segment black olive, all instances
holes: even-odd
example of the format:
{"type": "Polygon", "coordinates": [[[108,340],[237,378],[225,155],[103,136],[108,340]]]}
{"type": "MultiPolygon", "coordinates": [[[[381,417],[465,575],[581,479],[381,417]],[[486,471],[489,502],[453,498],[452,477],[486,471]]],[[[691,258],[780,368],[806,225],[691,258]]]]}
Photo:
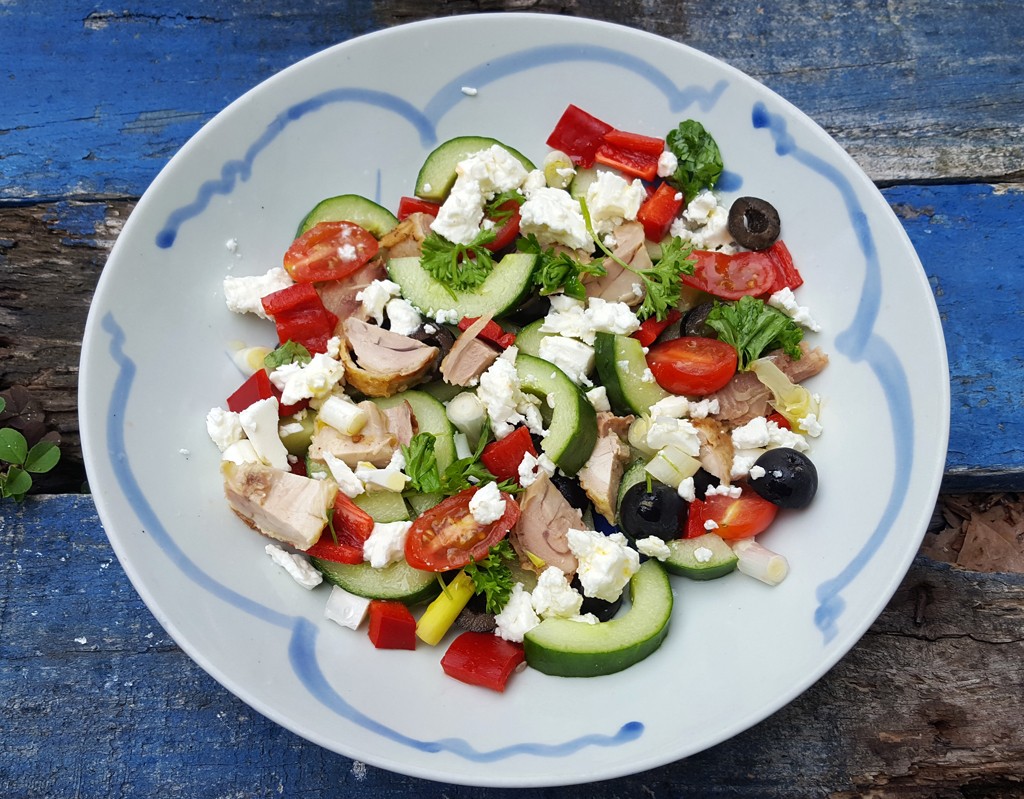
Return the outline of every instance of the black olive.
{"type": "Polygon", "coordinates": [[[762,497],[780,507],[797,509],[807,507],[815,496],[818,484],[818,478],[816,468],[807,456],[793,449],[782,447],[769,450],[758,458],[754,466],[764,469],[764,475],[749,481],[750,486],[762,497]]]}
{"type": "Polygon", "coordinates": [[[780,234],[780,218],[777,210],[767,201],[753,197],[741,197],[734,201],[730,209],[728,220],[728,230],[737,243],[750,250],[762,250],[772,245],[780,234]]]}
{"type": "Polygon", "coordinates": [[[439,348],[441,358],[447,355],[455,343],[455,336],[445,325],[433,322],[429,322],[422,325],[408,336],[420,342],[439,348]]]}
{"type": "MultiPolygon", "coordinates": [[[[599,598],[584,596],[583,601],[580,611],[580,615],[591,613],[601,622],[607,621],[614,617],[622,603],[622,598],[621,594],[613,603],[599,598]]],[[[574,576],[570,586],[583,595],[583,588],[578,576],[574,576]]]]}
{"type": "Polygon", "coordinates": [[[714,302],[707,302],[698,305],[686,313],[682,324],[681,335],[691,337],[698,337],[717,338],[718,332],[706,324],[707,317],[714,306],[714,302]]]}
{"type": "Polygon", "coordinates": [[[619,526],[628,537],[637,540],[653,536],[668,540],[678,538],[684,528],[688,505],[679,495],[677,491],[662,483],[652,483],[651,492],[647,490],[646,482],[641,482],[629,488],[623,498],[619,512],[619,526]]]}
{"type": "Polygon", "coordinates": [[[717,486],[721,483],[719,478],[701,467],[693,476],[694,484],[694,491],[696,499],[704,499],[707,489],[712,486],[717,486]]]}
{"type": "Polygon", "coordinates": [[[509,321],[519,326],[524,326],[547,315],[550,310],[550,301],[548,297],[537,294],[531,294],[523,304],[507,315],[509,321]]]}
{"type": "Polygon", "coordinates": [[[550,478],[551,483],[556,487],[570,505],[582,512],[589,506],[589,500],[584,490],[576,479],[557,474],[550,478]]]}

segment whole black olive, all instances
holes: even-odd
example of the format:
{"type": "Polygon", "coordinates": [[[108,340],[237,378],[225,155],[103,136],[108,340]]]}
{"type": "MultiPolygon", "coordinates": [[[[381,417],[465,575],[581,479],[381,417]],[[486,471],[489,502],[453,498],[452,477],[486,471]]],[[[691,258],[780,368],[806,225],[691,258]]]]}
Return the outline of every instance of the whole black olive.
{"type": "Polygon", "coordinates": [[[767,201],[753,197],[741,197],[734,201],[730,208],[728,220],[728,230],[737,243],[750,250],[762,250],[772,245],[779,236],[781,225],[778,211],[767,201]]]}
{"type": "Polygon", "coordinates": [[[815,496],[818,484],[818,478],[816,468],[807,456],[793,449],[782,447],[769,450],[758,458],[753,467],[764,468],[764,474],[756,479],[750,479],[749,484],[761,497],[780,507],[796,509],[807,507],[815,496]]]}
{"type": "Polygon", "coordinates": [[[668,540],[678,538],[685,524],[688,505],[679,495],[677,491],[662,483],[654,483],[648,492],[646,482],[641,482],[628,489],[622,501],[619,513],[619,526],[628,537],[637,540],[653,536],[668,540]]]}
{"type": "Polygon", "coordinates": [[[582,512],[589,506],[589,500],[586,493],[577,480],[557,473],[550,478],[551,483],[555,486],[567,501],[571,505],[582,512]]]}
{"type": "MultiPolygon", "coordinates": [[[[580,615],[591,613],[601,622],[607,621],[614,617],[622,603],[622,594],[613,603],[596,597],[588,597],[584,595],[583,603],[580,609],[580,615]]],[[[578,576],[574,576],[570,586],[583,595],[583,588],[578,576]]]]}
{"type": "Polygon", "coordinates": [[[681,331],[681,336],[717,338],[718,332],[706,324],[707,317],[714,306],[714,302],[707,302],[696,306],[687,312],[683,320],[681,331]]]}

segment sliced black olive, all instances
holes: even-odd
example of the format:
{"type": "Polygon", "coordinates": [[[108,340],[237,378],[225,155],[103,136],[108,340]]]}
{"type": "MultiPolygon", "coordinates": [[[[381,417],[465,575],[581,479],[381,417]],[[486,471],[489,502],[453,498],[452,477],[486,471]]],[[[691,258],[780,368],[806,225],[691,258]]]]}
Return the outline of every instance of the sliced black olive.
{"type": "MultiPolygon", "coordinates": [[[[622,595],[613,602],[609,602],[599,598],[584,596],[583,601],[580,611],[581,616],[591,612],[600,622],[607,621],[614,617],[622,603],[622,595]]],[[[578,576],[574,576],[570,586],[583,595],[583,588],[578,576]]]]}
{"type": "Polygon", "coordinates": [[[751,486],[760,496],[779,507],[797,509],[807,507],[815,496],[818,484],[817,469],[805,454],[789,448],[776,448],[767,451],[757,459],[754,466],[764,469],[764,475],[749,481],[751,486]]]}
{"type": "Polygon", "coordinates": [[[508,315],[508,320],[519,326],[524,326],[547,315],[550,310],[550,301],[548,297],[537,294],[531,294],[522,304],[508,315]]]}
{"type": "Polygon", "coordinates": [[[685,314],[682,325],[681,332],[682,336],[716,338],[719,333],[706,324],[706,319],[714,306],[714,302],[707,302],[696,306],[685,314]]]}
{"type": "Polygon", "coordinates": [[[619,513],[619,526],[628,537],[637,540],[653,536],[668,540],[678,538],[684,526],[689,505],[679,495],[677,491],[662,483],[654,483],[649,492],[645,481],[631,487],[623,498],[619,513]]]}
{"type": "Polygon", "coordinates": [[[734,201],[730,208],[728,223],[728,229],[734,240],[743,247],[752,250],[762,250],[772,245],[780,234],[780,218],[777,210],[767,201],[753,197],[741,197],[734,201]]]}
{"type": "Polygon", "coordinates": [[[701,467],[693,476],[694,484],[694,491],[696,499],[704,499],[708,488],[712,486],[717,486],[721,483],[719,478],[701,467]]]}
{"type": "Polygon", "coordinates": [[[440,351],[440,357],[447,355],[455,343],[455,335],[443,324],[429,322],[422,325],[408,336],[427,345],[437,347],[440,351]]]}
{"type": "Polygon", "coordinates": [[[584,490],[576,479],[557,474],[550,478],[550,480],[571,506],[583,512],[589,505],[589,500],[584,490]]]}

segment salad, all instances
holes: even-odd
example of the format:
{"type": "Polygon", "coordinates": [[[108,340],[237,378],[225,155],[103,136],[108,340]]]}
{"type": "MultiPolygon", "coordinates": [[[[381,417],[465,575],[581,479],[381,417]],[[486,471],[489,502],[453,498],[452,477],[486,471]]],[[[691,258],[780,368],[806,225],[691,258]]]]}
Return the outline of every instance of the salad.
{"type": "Polygon", "coordinates": [[[440,665],[456,679],[502,691],[522,664],[552,675],[589,677],[620,671],[653,653],[669,633],[674,579],[714,580],[737,570],[775,586],[788,574],[787,559],[757,541],[783,508],[804,509],[816,494],[818,475],[806,452],[821,431],[819,398],[802,385],[827,365],[827,356],[804,338],[819,327],[793,294],[804,281],[783,240],[780,214],[765,198],[741,197],[725,207],[714,190],[724,167],[717,143],[697,120],[684,120],[664,138],[622,131],[571,104],[554,126],[539,167],[516,149],[490,138],[468,135],[444,142],[429,155],[395,213],[358,194],[327,198],[304,217],[281,265],[259,276],[224,279],[228,309],[261,316],[276,326],[277,346],[242,348],[234,359],[248,376],[207,418],[207,430],[220,451],[226,501],[242,521],[271,540],[266,553],[306,589],[331,584],[324,614],[346,628],[363,629],[379,649],[445,645],[440,665]]]}

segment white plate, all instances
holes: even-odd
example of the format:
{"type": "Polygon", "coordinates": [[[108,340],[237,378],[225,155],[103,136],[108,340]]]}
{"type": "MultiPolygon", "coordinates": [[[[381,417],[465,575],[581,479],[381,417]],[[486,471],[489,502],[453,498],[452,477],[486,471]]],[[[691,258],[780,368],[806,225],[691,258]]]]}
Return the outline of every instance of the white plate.
{"type": "Polygon", "coordinates": [[[948,377],[940,324],[925,275],[903,230],[872,183],[828,135],[792,106],[738,71],[687,47],[646,33],[582,19],[517,14],[456,17],[399,27],[348,41],[289,68],[234,102],[181,149],[142,198],[116,243],[92,304],[82,357],[81,424],[88,473],[101,519],[125,571],[159,621],[194,660],[248,704],[298,734],[341,754],[394,771],[448,782],[500,786],[536,786],[591,781],[646,770],[692,754],[749,728],[800,694],[849,650],[880,612],[906,572],[930,516],[944,465],[948,424],[948,377]],[[438,664],[442,650],[423,646],[414,653],[375,651],[365,638],[322,619],[326,590],[303,592],[263,554],[264,542],[232,516],[222,496],[217,451],[205,434],[204,415],[242,380],[228,354],[233,342],[274,343],[272,326],[226,312],[220,286],[224,275],[260,274],[278,263],[304,213],[323,197],[352,191],[395,207],[433,145],[458,134],[496,136],[536,160],[544,157],[546,137],[568,102],[627,130],[661,136],[686,117],[699,118],[716,137],[726,162],[725,195],[764,195],[780,209],[787,243],[807,281],[799,296],[825,327],[813,340],[833,356],[812,387],[824,397],[825,434],[813,444],[822,487],[810,510],[787,514],[764,542],[789,558],[792,575],[774,590],[740,574],[706,584],[675,580],[677,603],[668,640],[656,654],[625,673],[594,679],[558,679],[528,670],[516,676],[503,696],[444,677],[438,664]]]}

